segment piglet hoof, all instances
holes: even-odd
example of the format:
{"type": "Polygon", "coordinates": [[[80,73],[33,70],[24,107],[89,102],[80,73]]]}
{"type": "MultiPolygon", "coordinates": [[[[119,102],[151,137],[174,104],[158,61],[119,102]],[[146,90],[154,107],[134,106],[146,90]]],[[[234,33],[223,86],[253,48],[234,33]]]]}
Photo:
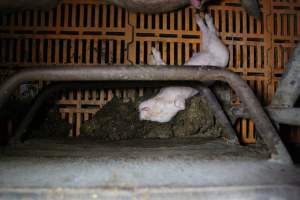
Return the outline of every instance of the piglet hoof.
{"type": "Polygon", "coordinates": [[[152,54],[155,54],[155,52],[159,51],[154,47],[151,48],[152,54]]]}
{"type": "Polygon", "coordinates": [[[157,59],[157,61],[161,59],[161,57],[160,50],[159,52],[156,48],[152,47],[152,54],[155,59],[156,61],[157,59]]]}
{"type": "Polygon", "coordinates": [[[211,15],[208,13],[206,13],[205,16],[205,20],[207,24],[210,23],[212,23],[213,20],[211,15]]]}

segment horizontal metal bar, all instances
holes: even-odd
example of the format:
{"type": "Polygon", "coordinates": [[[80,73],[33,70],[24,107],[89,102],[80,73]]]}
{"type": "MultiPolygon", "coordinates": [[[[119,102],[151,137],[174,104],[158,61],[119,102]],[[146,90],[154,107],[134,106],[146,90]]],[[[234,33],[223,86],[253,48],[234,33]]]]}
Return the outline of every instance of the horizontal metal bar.
{"type": "MultiPolygon", "coordinates": [[[[269,116],[274,122],[282,124],[297,126],[300,126],[300,108],[280,108],[266,107],[265,109],[267,112],[269,116]]],[[[234,116],[235,120],[238,118],[250,118],[250,116],[247,109],[246,109],[242,107],[235,107],[231,110],[234,116]]]]}
{"type": "Polygon", "coordinates": [[[278,123],[285,124],[289,125],[300,126],[300,108],[277,108],[267,107],[267,111],[272,120],[278,123]]]}
{"type": "Polygon", "coordinates": [[[23,82],[31,80],[58,81],[120,81],[120,85],[124,81],[206,81],[217,80],[227,82],[234,90],[238,96],[245,105],[249,111],[249,113],[255,124],[258,131],[271,152],[271,160],[278,161],[284,163],[291,163],[291,159],[288,153],[276,131],[264,110],[252,91],[244,80],[242,80],[237,74],[215,67],[197,66],[186,66],[182,67],[178,66],[141,66],[119,65],[108,66],[86,65],[80,65],[76,66],[72,65],[55,65],[51,66],[39,65],[37,67],[29,68],[17,73],[4,82],[0,88],[0,109],[19,84],[23,82]]]}

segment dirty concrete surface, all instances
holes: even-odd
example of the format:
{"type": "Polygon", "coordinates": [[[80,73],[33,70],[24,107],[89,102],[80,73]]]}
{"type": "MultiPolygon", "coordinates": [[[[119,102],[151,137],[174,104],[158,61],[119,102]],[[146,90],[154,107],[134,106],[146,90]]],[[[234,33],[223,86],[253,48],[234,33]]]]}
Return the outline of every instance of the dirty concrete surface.
{"type": "MultiPolygon", "coordinates": [[[[109,136],[111,129],[106,129],[102,137],[83,137],[75,139],[64,137],[42,137],[43,129],[38,130],[39,134],[27,139],[24,144],[16,144],[7,147],[0,153],[0,199],[17,199],[25,197],[36,199],[126,199],[136,198],[141,199],[161,198],[180,199],[263,199],[277,198],[297,200],[300,194],[300,169],[292,165],[285,165],[269,161],[269,152],[264,144],[259,143],[254,145],[243,146],[234,144],[229,144],[221,137],[221,129],[216,129],[210,133],[209,130],[219,127],[205,104],[198,98],[188,100],[186,112],[179,113],[165,129],[158,125],[150,126],[147,121],[143,126],[134,124],[139,132],[134,129],[130,130],[127,124],[119,124],[113,136],[109,136]],[[202,106],[206,115],[200,114],[195,117],[187,112],[195,108],[200,109],[196,105],[202,106]],[[208,128],[199,128],[208,123],[208,128]],[[149,128],[147,133],[145,127],[149,128]]],[[[130,106],[113,100],[111,104],[117,103],[118,109],[123,110],[135,108],[135,103],[130,106]]],[[[117,120],[122,120],[125,116],[110,115],[112,122],[106,121],[106,125],[112,127],[117,120]]],[[[138,116],[136,111],[132,116],[126,115],[128,119],[138,116]]],[[[45,129],[49,128],[46,123],[40,125],[45,129]]],[[[53,115],[50,121],[58,119],[53,115]]],[[[107,113],[112,111],[108,105],[107,113]]],[[[99,134],[99,129],[92,134],[99,134]]],[[[44,135],[48,135],[45,131],[44,135]]]]}
{"type": "Polygon", "coordinates": [[[72,126],[64,120],[62,120],[58,112],[48,112],[45,117],[43,121],[34,129],[22,137],[27,140],[31,138],[65,138],[69,136],[69,131],[71,130],[72,126]]]}
{"type": "MultiPolygon", "coordinates": [[[[69,140],[31,139],[23,144],[9,147],[1,154],[0,165],[0,199],[16,193],[12,188],[19,188],[20,194],[36,194],[39,198],[43,191],[48,195],[59,194],[64,195],[69,194],[75,199],[82,199],[73,194],[86,193],[90,195],[89,190],[101,197],[107,196],[119,199],[125,196],[132,198],[135,192],[147,190],[146,195],[171,198],[173,193],[181,191],[188,196],[192,194],[196,195],[205,191],[220,194],[230,188],[231,194],[238,195],[233,191],[239,191],[241,195],[249,190],[257,194],[261,186],[269,192],[281,191],[280,196],[288,191],[296,197],[299,193],[300,177],[300,170],[294,166],[275,163],[267,160],[268,156],[252,146],[247,147],[238,145],[227,144],[220,138],[171,138],[167,139],[140,139],[108,142],[88,139],[69,140]],[[108,195],[113,191],[117,192],[112,196],[108,195]],[[174,191],[169,194],[165,191],[174,191]],[[126,190],[126,195],[121,192],[126,190]]],[[[277,192],[274,197],[278,196],[277,192]]]]}

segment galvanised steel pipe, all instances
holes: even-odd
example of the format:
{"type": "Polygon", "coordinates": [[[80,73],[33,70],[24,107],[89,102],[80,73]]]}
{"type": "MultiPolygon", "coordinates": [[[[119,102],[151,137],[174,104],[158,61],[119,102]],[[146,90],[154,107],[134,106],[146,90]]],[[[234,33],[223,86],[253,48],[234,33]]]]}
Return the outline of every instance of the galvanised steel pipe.
{"type": "MultiPolygon", "coordinates": [[[[271,119],[276,123],[285,124],[295,126],[300,126],[300,108],[284,108],[278,107],[280,108],[273,107],[267,106],[269,107],[265,107],[265,110],[268,114],[271,119]]],[[[232,110],[234,116],[234,120],[233,121],[237,120],[239,118],[249,118],[248,110],[240,106],[238,107],[234,107],[232,110]]]]}
{"type": "Polygon", "coordinates": [[[272,118],[272,120],[278,123],[290,125],[296,126],[300,126],[300,108],[295,108],[297,107],[291,108],[279,108],[267,107],[266,110],[271,118],[272,118]]]}
{"type": "Polygon", "coordinates": [[[238,75],[228,71],[215,67],[197,66],[186,66],[182,67],[176,66],[140,66],[118,65],[108,66],[86,65],[77,66],[67,65],[57,65],[49,66],[37,65],[36,67],[26,69],[17,73],[8,79],[0,88],[0,110],[6,101],[20,83],[27,81],[39,80],[50,81],[121,81],[132,81],[206,81],[217,80],[227,82],[236,93],[249,111],[249,113],[255,124],[258,131],[271,152],[271,160],[277,161],[283,163],[292,163],[291,159],[279,136],[276,131],[261,105],[250,88],[245,81],[241,79],[238,75]]]}

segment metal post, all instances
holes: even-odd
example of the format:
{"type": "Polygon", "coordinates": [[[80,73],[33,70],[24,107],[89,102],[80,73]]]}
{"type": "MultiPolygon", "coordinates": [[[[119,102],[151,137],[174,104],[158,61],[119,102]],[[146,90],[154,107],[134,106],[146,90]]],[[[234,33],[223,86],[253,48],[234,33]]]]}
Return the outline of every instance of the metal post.
{"type": "Polygon", "coordinates": [[[299,42],[294,50],[293,54],[289,61],[287,65],[287,70],[280,82],[276,92],[273,98],[270,106],[273,107],[282,107],[289,108],[293,107],[297,100],[300,94],[300,42],[299,42]]]}

